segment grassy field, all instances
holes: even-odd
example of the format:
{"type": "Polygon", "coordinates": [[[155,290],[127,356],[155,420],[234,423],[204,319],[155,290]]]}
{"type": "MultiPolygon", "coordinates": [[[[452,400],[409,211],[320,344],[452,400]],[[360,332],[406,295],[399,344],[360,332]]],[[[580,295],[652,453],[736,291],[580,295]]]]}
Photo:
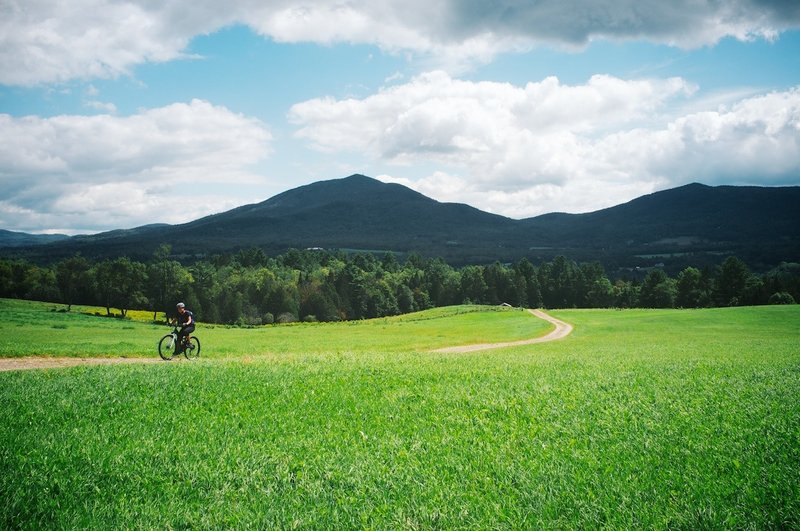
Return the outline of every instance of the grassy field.
{"type": "MultiPolygon", "coordinates": [[[[358,352],[425,351],[447,346],[522,339],[544,335],[552,326],[522,311],[505,308],[490,308],[478,306],[457,306],[389,318],[339,323],[301,323],[244,329],[199,323],[195,334],[202,340],[202,356],[211,358],[331,352],[358,352]]],[[[152,323],[152,312],[129,312],[133,319],[99,317],[94,314],[105,314],[105,309],[89,307],[75,307],[68,314],[62,305],[0,299],[0,357],[47,356],[157,357],[157,342],[171,327],[152,323]]]]}
{"type": "MultiPolygon", "coordinates": [[[[431,354],[426,349],[460,343],[459,336],[471,332],[463,343],[516,339],[545,333],[550,327],[521,312],[452,308],[389,320],[242,330],[221,328],[197,330],[216,358],[193,363],[110,366],[0,373],[0,527],[83,528],[87,527],[428,528],[799,528],[800,516],[800,306],[700,310],[558,311],[551,314],[576,326],[572,336],[557,342],[468,354],[431,354]]],[[[78,355],[83,351],[47,337],[51,330],[81,337],[84,353],[111,354],[114,333],[147,337],[140,347],[114,354],[151,355],[162,326],[60,314],[18,302],[0,301],[0,342],[5,356],[39,353],[78,355]],[[14,327],[29,331],[11,342],[5,339],[14,327]],[[103,348],[90,350],[97,337],[103,348]]]]}

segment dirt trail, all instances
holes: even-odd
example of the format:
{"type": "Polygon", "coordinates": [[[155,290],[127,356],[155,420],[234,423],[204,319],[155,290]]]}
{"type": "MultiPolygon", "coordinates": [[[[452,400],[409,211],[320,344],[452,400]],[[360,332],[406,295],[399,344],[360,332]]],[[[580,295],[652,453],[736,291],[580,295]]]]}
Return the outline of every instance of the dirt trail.
{"type": "MultiPolygon", "coordinates": [[[[16,358],[0,358],[0,371],[8,371],[32,369],[60,368],[84,365],[96,365],[156,363],[162,362],[161,358],[90,358],[68,357],[44,357],[31,356],[16,358]]],[[[531,310],[530,313],[553,324],[556,328],[547,335],[531,339],[510,342],[478,344],[450,347],[439,349],[432,351],[439,353],[465,353],[483,350],[532,344],[546,342],[560,339],[570,334],[573,326],[550,316],[541,310],[531,310]]]]}
{"type": "Polygon", "coordinates": [[[129,363],[133,364],[140,363],[156,363],[164,361],[159,358],[93,358],[71,357],[51,357],[29,356],[28,357],[10,358],[0,358],[0,371],[7,371],[31,369],[59,368],[86,365],[108,365],[129,363]]]}
{"type": "Polygon", "coordinates": [[[435,350],[432,352],[443,353],[465,353],[483,350],[526,345],[552,341],[564,338],[572,332],[573,327],[569,324],[554,318],[540,310],[528,309],[530,313],[553,324],[556,328],[545,336],[531,339],[510,342],[477,344],[444,348],[435,350]]]}

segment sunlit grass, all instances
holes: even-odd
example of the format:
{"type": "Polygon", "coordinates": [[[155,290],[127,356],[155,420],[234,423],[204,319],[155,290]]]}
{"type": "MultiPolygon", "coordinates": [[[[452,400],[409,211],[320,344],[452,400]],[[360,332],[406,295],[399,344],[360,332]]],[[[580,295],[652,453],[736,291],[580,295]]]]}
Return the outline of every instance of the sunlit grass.
{"type": "Polygon", "coordinates": [[[461,355],[428,353],[401,325],[432,325],[425,333],[449,336],[499,319],[490,335],[503,336],[501,321],[509,319],[505,339],[534,317],[520,312],[474,312],[351,324],[298,326],[248,330],[203,329],[220,350],[228,340],[238,344],[221,360],[0,373],[0,527],[89,528],[288,528],[798,528],[800,520],[800,306],[703,310],[559,311],[553,315],[576,326],[574,333],[563,341],[461,355]],[[331,330],[349,330],[350,345],[340,348],[331,330]],[[250,342],[268,354],[249,356],[238,345],[250,342]],[[289,330],[290,336],[260,336],[270,330],[289,330]],[[397,335],[394,348],[383,336],[397,335]]]}
{"type": "MultiPolygon", "coordinates": [[[[246,329],[199,323],[195,333],[202,341],[202,357],[212,358],[300,353],[395,351],[425,351],[446,346],[525,339],[545,334],[552,326],[521,310],[480,306],[456,306],[387,318],[337,323],[299,323],[288,325],[272,325],[246,329]]],[[[157,356],[156,346],[159,338],[171,330],[168,326],[145,322],[96,316],[93,307],[78,307],[72,312],[63,312],[63,307],[50,304],[0,299],[0,358],[32,355],[63,356],[146,357],[157,356]]]]}

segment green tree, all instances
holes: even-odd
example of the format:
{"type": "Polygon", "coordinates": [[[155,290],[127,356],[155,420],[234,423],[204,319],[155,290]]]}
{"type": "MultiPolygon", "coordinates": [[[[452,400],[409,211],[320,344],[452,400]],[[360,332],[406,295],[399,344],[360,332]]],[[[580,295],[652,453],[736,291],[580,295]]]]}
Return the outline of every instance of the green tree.
{"type": "Polygon", "coordinates": [[[414,295],[413,291],[405,284],[400,283],[396,289],[396,297],[399,310],[401,314],[409,313],[416,310],[414,295]]]}
{"type": "Polygon", "coordinates": [[[339,315],[336,300],[338,298],[336,293],[331,285],[319,280],[312,279],[305,282],[298,288],[300,299],[300,313],[304,318],[307,316],[314,316],[315,320],[322,321],[334,321],[339,320],[339,315]]]}
{"type": "Polygon", "coordinates": [[[158,311],[170,316],[174,311],[174,305],[186,297],[192,280],[191,274],[178,262],[170,258],[171,252],[171,246],[164,244],[155,251],[153,260],[149,265],[147,273],[148,281],[145,292],[150,302],[151,309],[154,311],[153,320],[157,320],[158,311]]]}
{"type": "Polygon", "coordinates": [[[604,268],[599,262],[585,263],[580,266],[580,277],[578,280],[578,291],[576,298],[580,305],[593,308],[604,308],[613,306],[614,302],[614,292],[612,284],[606,276],[604,268]]]}
{"type": "Polygon", "coordinates": [[[792,262],[783,262],[768,272],[763,278],[765,292],[771,294],[782,292],[788,293],[795,301],[800,299],[800,263],[792,262]]]}
{"type": "Polygon", "coordinates": [[[484,279],[481,266],[467,266],[461,270],[461,278],[460,289],[462,296],[462,301],[478,304],[485,303],[487,294],[488,288],[484,279]]]}
{"type": "Polygon", "coordinates": [[[295,283],[285,278],[281,278],[274,289],[270,292],[266,303],[266,307],[270,313],[276,316],[284,316],[284,320],[289,315],[293,316],[295,321],[299,319],[300,313],[300,297],[297,286],[295,283]]]}
{"type": "Polygon", "coordinates": [[[428,309],[434,307],[429,295],[427,292],[419,288],[415,288],[413,291],[414,305],[415,311],[419,311],[428,309]]]}
{"type": "Polygon", "coordinates": [[[745,287],[742,294],[741,304],[746,305],[760,305],[767,304],[768,300],[768,295],[765,284],[762,278],[754,274],[750,274],[746,280],[745,287]]]}
{"type": "Polygon", "coordinates": [[[585,304],[591,308],[607,308],[613,306],[615,302],[615,294],[614,287],[606,276],[602,276],[592,280],[588,286],[588,290],[585,297],[585,304]]]}
{"type": "Polygon", "coordinates": [[[529,307],[537,308],[542,305],[542,299],[539,281],[536,269],[533,265],[527,258],[522,258],[514,267],[518,274],[525,280],[525,305],[529,307]]]}
{"type": "Polygon", "coordinates": [[[126,316],[128,310],[134,307],[145,307],[148,302],[143,291],[147,277],[145,265],[138,262],[133,262],[125,256],[112,260],[106,260],[96,265],[93,270],[98,301],[107,309],[107,315],[111,315],[111,307],[119,308],[122,316],[126,316]]]}
{"type": "Polygon", "coordinates": [[[513,292],[509,296],[510,300],[509,303],[518,307],[524,308],[529,306],[527,292],[528,294],[527,281],[524,275],[515,269],[511,269],[509,273],[512,277],[512,286],[513,292]]]}
{"type": "Polygon", "coordinates": [[[223,290],[220,295],[219,306],[219,310],[222,321],[229,324],[233,324],[238,322],[243,318],[245,302],[243,294],[237,290],[233,291],[227,290],[223,290]]]}
{"type": "Polygon", "coordinates": [[[542,264],[538,271],[539,283],[542,295],[543,303],[547,308],[563,308],[574,307],[584,302],[578,299],[578,287],[582,282],[582,274],[574,261],[568,260],[563,256],[557,256],[552,262],[542,264]]]}
{"type": "Polygon", "coordinates": [[[394,252],[386,252],[383,256],[381,263],[382,270],[389,273],[394,273],[399,271],[400,267],[394,252]]]}
{"type": "Polygon", "coordinates": [[[745,299],[745,290],[751,274],[746,264],[734,256],[729,256],[718,269],[716,277],[715,288],[715,298],[719,306],[737,306],[743,304],[745,299]]]}
{"type": "Polygon", "coordinates": [[[56,266],[56,277],[62,300],[67,306],[68,311],[71,311],[71,307],[80,291],[88,288],[90,281],[89,273],[90,267],[88,260],[78,254],[72,257],[59,262],[56,266]]]}
{"type": "Polygon", "coordinates": [[[640,287],[630,281],[619,279],[613,284],[614,305],[619,308],[631,308],[636,307],[639,303],[639,297],[640,287]]]}
{"type": "Polygon", "coordinates": [[[191,282],[191,296],[187,297],[188,301],[184,300],[187,304],[191,304],[191,308],[197,318],[211,322],[220,322],[219,314],[214,302],[217,297],[219,292],[218,271],[210,262],[201,261],[188,268],[188,272],[193,282],[191,282]]]}
{"type": "Polygon", "coordinates": [[[683,308],[694,308],[701,307],[701,302],[704,298],[702,288],[702,276],[701,271],[693,267],[688,267],[679,273],[677,280],[677,285],[676,306],[683,308]]]}
{"type": "Polygon", "coordinates": [[[677,294],[676,282],[672,279],[661,269],[654,269],[648,273],[641,287],[640,291],[639,304],[644,307],[649,308],[670,308],[674,307],[677,294]]]}
{"type": "Polygon", "coordinates": [[[13,276],[11,264],[4,260],[0,260],[0,297],[12,297],[13,276]]]}
{"type": "Polygon", "coordinates": [[[398,315],[400,311],[395,293],[388,284],[385,279],[378,279],[373,277],[368,279],[366,287],[367,301],[367,317],[371,318],[398,315]]]}
{"type": "Polygon", "coordinates": [[[498,262],[496,262],[482,269],[487,289],[486,290],[485,301],[493,305],[497,305],[502,303],[506,303],[519,306],[519,298],[516,292],[516,285],[515,287],[513,272],[498,262]]]}
{"type": "Polygon", "coordinates": [[[235,255],[234,260],[241,266],[246,268],[257,267],[261,267],[267,264],[268,258],[262,249],[257,247],[253,247],[241,250],[235,255]]]}
{"type": "Polygon", "coordinates": [[[19,290],[22,294],[22,298],[30,300],[49,301],[56,301],[60,298],[55,273],[52,269],[32,264],[22,263],[20,269],[22,276],[19,290]]]}
{"type": "MultiPolygon", "coordinates": [[[[441,259],[437,259],[429,260],[424,266],[424,279],[423,290],[427,292],[432,303],[436,307],[440,307],[455,304],[461,302],[460,294],[461,288],[461,274],[455,271],[441,259]]],[[[410,258],[408,264],[414,264],[410,258]]]]}

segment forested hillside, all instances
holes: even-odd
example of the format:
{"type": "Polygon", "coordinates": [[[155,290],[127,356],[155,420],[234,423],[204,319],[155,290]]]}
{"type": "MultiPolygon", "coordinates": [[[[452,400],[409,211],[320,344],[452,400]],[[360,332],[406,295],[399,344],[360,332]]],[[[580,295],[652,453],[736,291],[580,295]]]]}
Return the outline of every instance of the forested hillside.
{"type": "Polygon", "coordinates": [[[519,221],[481,211],[467,205],[438,202],[401,185],[384,183],[360,174],[345,178],[319,182],[287,191],[260,203],[245,206],[180,225],[153,225],[65,239],[42,245],[4,248],[0,239],[0,256],[46,263],[65,259],[78,253],[94,261],[124,256],[146,262],[161,244],[170,244],[174,253],[187,261],[257,247],[273,257],[292,249],[318,248],[363,251],[390,251],[404,258],[414,253],[427,258],[441,258],[453,266],[514,262],[527,258],[536,264],[564,256],[579,263],[599,261],[611,276],[619,277],[627,270],[658,265],[674,276],[688,266],[714,268],[730,255],[740,257],[752,270],[764,273],[784,262],[800,262],[800,187],[713,187],[694,184],[650,194],[618,206],[584,214],[553,213],[519,221]]]}

